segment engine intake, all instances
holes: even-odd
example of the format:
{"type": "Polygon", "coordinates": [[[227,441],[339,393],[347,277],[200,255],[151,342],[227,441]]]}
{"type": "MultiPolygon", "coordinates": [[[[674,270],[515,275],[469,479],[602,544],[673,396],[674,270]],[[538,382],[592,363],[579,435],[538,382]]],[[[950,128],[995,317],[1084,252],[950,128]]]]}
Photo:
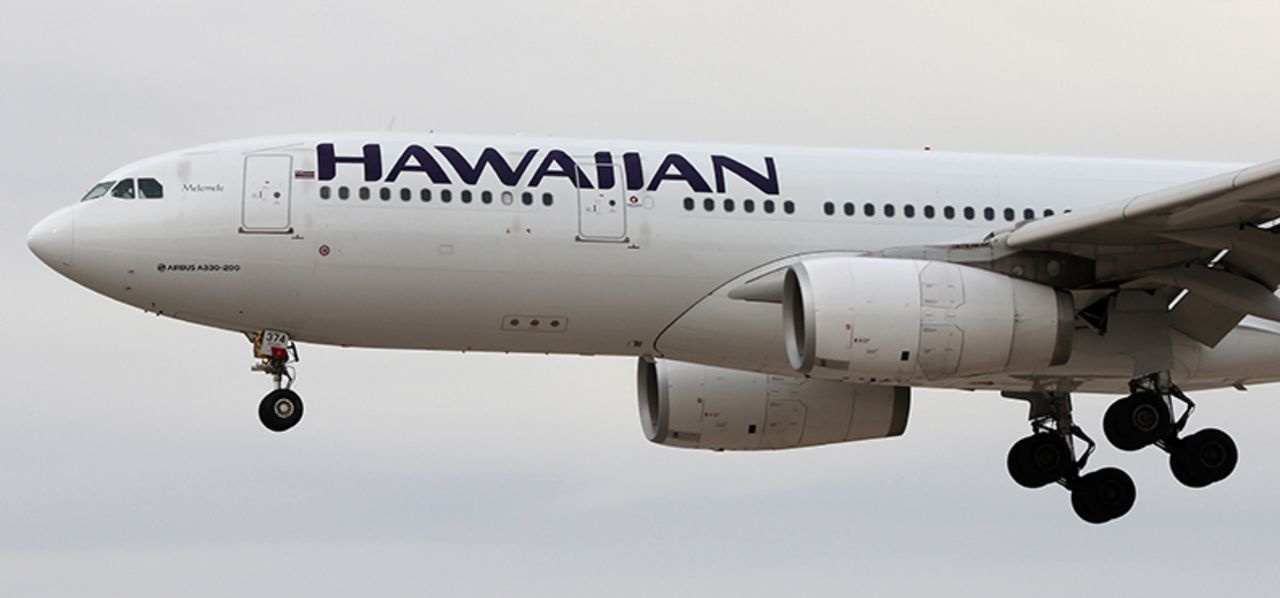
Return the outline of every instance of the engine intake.
{"type": "Polygon", "coordinates": [[[791,378],[663,360],[640,360],[638,367],[638,393],[642,427],[648,440],[668,446],[720,450],[773,450],[896,436],[904,433],[910,409],[910,389],[906,387],[876,386],[828,380],[791,378]]]}
{"type": "Polygon", "coordinates": [[[862,257],[832,257],[805,260],[794,265],[786,273],[783,294],[784,335],[790,365],[798,372],[822,378],[845,379],[879,383],[908,383],[984,374],[1033,370],[1066,362],[1072,353],[1074,302],[1068,293],[1043,285],[968,266],[932,261],[862,257]]]}

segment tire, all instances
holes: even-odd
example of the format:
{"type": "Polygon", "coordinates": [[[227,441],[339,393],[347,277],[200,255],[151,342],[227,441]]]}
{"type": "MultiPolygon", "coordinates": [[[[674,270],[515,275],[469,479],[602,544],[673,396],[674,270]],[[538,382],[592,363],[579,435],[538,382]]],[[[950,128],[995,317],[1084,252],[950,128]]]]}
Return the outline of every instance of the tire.
{"type": "Polygon", "coordinates": [[[287,388],[273,391],[264,397],[260,404],[259,411],[260,420],[265,427],[274,432],[283,432],[295,426],[300,420],[303,414],[303,404],[298,394],[287,388]]]}
{"type": "Polygon", "coordinates": [[[1131,395],[1115,402],[1106,411],[1103,422],[1104,433],[1113,446],[1123,451],[1134,451],[1144,448],[1169,435],[1172,430],[1172,415],[1164,399],[1157,394],[1144,392],[1131,395]]]}
{"type": "Polygon", "coordinates": [[[1104,468],[1080,477],[1073,488],[1071,497],[1073,508],[1080,518],[1091,524],[1101,524],[1122,517],[1130,511],[1136,500],[1136,488],[1130,476],[1123,471],[1115,468],[1104,468]]]}
{"type": "Polygon", "coordinates": [[[1016,483],[1027,488],[1040,488],[1069,475],[1074,468],[1070,452],[1065,442],[1055,434],[1037,433],[1020,440],[1011,447],[1007,460],[1009,473],[1016,483]]]}
{"type": "Polygon", "coordinates": [[[1225,479],[1233,472],[1238,462],[1238,450],[1232,438],[1221,430],[1209,428],[1181,439],[1175,444],[1170,454],[1170,468],[1175,477],[1180,483],[1193,488],[1202,488],[1225,479]]]}

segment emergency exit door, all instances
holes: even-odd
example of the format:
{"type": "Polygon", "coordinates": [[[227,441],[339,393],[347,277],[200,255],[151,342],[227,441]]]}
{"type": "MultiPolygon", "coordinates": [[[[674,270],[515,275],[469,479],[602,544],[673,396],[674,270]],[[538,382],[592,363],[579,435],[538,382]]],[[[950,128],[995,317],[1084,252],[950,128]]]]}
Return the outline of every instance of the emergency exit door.
{"type": "Polygon", "coordinates": [[[241,233],[291,233],[291,201],[292,157],[287,155],[262,155],[245,157],[241,233]]]}
{"type": "MultiPolygon", "coordinates": [[[[577,182],[578,194],[579,229],[578,241],[609,242],[622,242],[627,241],[625,193],[623,187],[620,169],[615,165],[610,189],[599,189],[588,180],[577,182]]],[[[578,167],[579,173],[596,172],[598,166],[583,164],[578,167]]]]}

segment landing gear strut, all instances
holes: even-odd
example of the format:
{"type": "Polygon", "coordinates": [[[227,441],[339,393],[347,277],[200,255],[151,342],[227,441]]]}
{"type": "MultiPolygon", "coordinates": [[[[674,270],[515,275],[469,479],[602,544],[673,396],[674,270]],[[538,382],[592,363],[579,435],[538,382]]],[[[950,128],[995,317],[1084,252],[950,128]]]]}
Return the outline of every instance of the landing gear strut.
{"type": "Polygon", "coordinates": [[[296,347],[286,333],[275,331],[264,331],[248,336],[254,347],[254,353],[259,362],[252,367],[252,371],[264,372],[272,377],[275,389],[264,397],[259,406],[259,417],[264,426],[274,432],[283,432],[295,426],[300,420],[303,414],[303,403],[298,394],[291,389],[295,376],[295,371],[289,364],[298,360],[296,347]]]}
{"type": "Polygon", "coordinates": [[[1115,468],[1105,468],[1085,474],[1081,474],[1097,444],[1073,422],[1071,399],[1067,392],[1029,392],[1025,393],[1005,393],[1007,397],[1027,400],[1031,405],[1030,417],[1033,433],[1014,444],[1009,453],[1007,461],[1009,472],[1016,482],[1025,487],[1038,488],[1056,482],[1071,491],[1072,506],[1079,517],[1090,523],[1099,524],[1121,517],[1131,509],[1136,499],[1136,489],[1129,474],[1115,468]],[[1088,445],[1083,454],[1077,459],[1074,452],[1076,438],[1088,445]]]}
{"type": "Polygon", "coordinates": [[[1104,431],[1109,441],[1120,450],[1135,451],[1150,446],[1157,446],[1169,454],[1170,467],[1175,478],[1187,487],[1200,488],[1221,481],[1232,473],[1238,461],[1238,450],[1230,436],[1218,429],[1205,429],[1184,437],[1180,436],[1195,408],[1195,404],[1179,389],[1169,381],[1167,374],[1159,374],[1132,381],[1130,395],[1115,402],[1104,415],[1104,431]],[[1181,402],[1186,408],[1177,420],[1173,419],[1173,401],[1181,402]]]}

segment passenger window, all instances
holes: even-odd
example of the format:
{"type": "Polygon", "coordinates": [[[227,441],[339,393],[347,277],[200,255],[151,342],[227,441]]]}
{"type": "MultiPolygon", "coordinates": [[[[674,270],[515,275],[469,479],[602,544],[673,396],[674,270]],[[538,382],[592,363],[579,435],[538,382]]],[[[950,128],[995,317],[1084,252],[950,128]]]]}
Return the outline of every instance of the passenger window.
{"type": "Polygon", "coordinates": [[[724,199],[724,208],[725,212],[733,212],[735,209],[735,204],[734,200],[730,199],[724,199]]]}
{"type": "Polygon", "coordinates": [[[521,198],[524,205],[528,206],[532,205],[534,200],[532,192],[527,191],[523,193],[521,198]]]}
{"type": "Polygon", "coordinates": [[[1045,217],[1050,217],[1054,215],[1054,210],[1050,209],[1045,209],[1043,213],[1045,217]]]}
{"type": "Polygon", "coordinates": [[[943,211],[944,217],[949,220],[955,219],[956,214],[954,206],[946,206],[943,211]]]}
{"type": "Polygon", "coordinates": [[[825,214],[829,216],[834,215],[835,211],[834,203],[828,201],[824,203],[823,209],[825,214]]]}
{"type": "Polygon", "coordinates": [[[412,200],[412,192],[408,187],[400,189],[400,199],[404,202],[408,202],[412,200]]]}
{"type": "Polygon", "coordinates": [[[703,203],[704,211],[710,212],[714,210],[715,204],[714,200],[710,198],[706,198],[703,203]]]}
{"type": "Polygon", "coordinates": [[[883,207],[883,212],[886,217],[895,217],[895,206],[892,204],[885,204],[883,207]]]}
{"type": "Polygon", "coordinates": [[[508,191],[503,191],[500,197],[502,204],[508,206],[512,205],[514,201],[514,196],[512,192],[508,191]]]}
{"type": "Polygon", "coordinates": [[[486,205],[491,204],[493,200],[493,196],[491,191],[486,191],[481,192],[481,202],[486,205]]]}
{"type": "Polygon", "coordinates": [[[125,199],[135,199],[135,187],[133,179],[126,179],[121,181],[113,188],[111,193],[113,197],[125,199]]]}
{"type": "Polygon", "coordinates": [[[430,189],[424,188],[420,192],[420,200],[423,202],[430,202],[432,198],[432,194],[430,189]]]}
{"type": "Polygon", "coordinates": [[[338,189],[338,196],[340,200],[348,200],[350,193],[349,188],[345,186],[340,186],[338,189]]]}
{"type": "Polygon", "coordinates": [[[1015,220],[1016,216],[1015,210],[1011,208],[1007,207],[1004,210],[1004,216],[1005,220],[1011,222],[1015,220]]]}
{"type": "Polygon", "coordinates": [[[856,206],[851,202],[845,202],[843,206],[843,213],[847,216],[854,216],[856,212],[856,206]]]}
{"type": "Polygon", "coordinates": [[[331,188],[328,186],[321,186],[319,190],[319,197],[323,200],[328,200],[331,196],[331,188]]]}
{"type": "Polygon", "coordinates": [[[544,206],[549,207],[553,205],[554,199],[552,194],[548,193],[544,193],[542,196],[542,202],[544,206]]]}
{"type": "Polygon", "coordinates": [[[786,200],[783,205],[785,213],[789,215],[794,213],[795,209],[795,206],[793,202],[789,200],[786,200]]]}
{"type": "Polygon", "coordinates": [[[91,188],[81,200],[83,202],[93,200],[101,197],[107,193],[111,188],[115,181],[106,181],[98,184],[91,188]]]}
{"type": "Polygon", "coordinates": [[[923,209],[924,216],[928,219],[933,219],[936,214],[934,206],[930,205],[926,205],[923,209]]]}
{"type": "Polygon", "coordinates": [[[983,211],[984,217],[987,221],[995,221],[995,212],[994,208],[990,207],[986,207],[983,211]]]}
{"type": "Polygon", "coordinates": [[[444,189],[440,191],[440,201],[443,203],[450,203],[452,199],[452,193],[450,189],[444,189]]]}
{"type": "Polygon", "coordinates": [[[913,204],[908,204],[903,207],[903,213],[906,218],[914,218],[915,214],[915,208],[913,204]]]}
{"type": "Polygon", "coordinates": [[[1028,208],[1024,209],[1023,216],[1025,220],[1031,220],[1035,218],[1035,213],[1033,209],[1028,208]]]}
{"type": "Polygon", "coordinates": [[[383,201],[390,201],[392,194],[390,188],[384,187],[380,189],[380,199],[383,201]]]}
{"type": "Polygon", "coordinates": [[[753,213],[755,210],[755,203],[753,199],[747,199],[743,201],[743,208],[745,212],[749,213],[753,213]]]}
{"type": "Polygon", "coordinates": [[[690,197],[685,197],[683,203],[685,211],[692,211],[695,207],[695,203],[694,199],[690,197]]]}
{"type": "Polygon", "coordinates": [[[140,178],[137,182],[139,192],[142,198],[149,199],[163,199],[163,186],[155,178],[140,178]]]}
{"type": "Polygon", "coordinates": [[[875,206],[869,202],[864,205],[864,215],[870,217],[875,216],[876,212],[875,206]]]}
{"type": "Polygon", "coordinates": [[[360,200],[366,200],[370,199],[371,194],[368,187],[360,187],[358,191],[360,200]]]}
{"type": "Polygon", "coordinates": [[[463,190],[460,195],[461,202],[465,204],[471,204],[473,197],[472,191],[468,190],[463,190]]]}
{"type": "Polygon", "coordinates": [[[963,210],[964,216],[966,220],[973,220],[975,217],[975,212],[976,214],[974,207],[966,206],[963,210]]]}
{"type": "Polygon", "coordinates": [[[765,200],[763,206],[766,213],[770,214],[774,213],[775,209],[775,202],[772,200],[765,200]]]}

